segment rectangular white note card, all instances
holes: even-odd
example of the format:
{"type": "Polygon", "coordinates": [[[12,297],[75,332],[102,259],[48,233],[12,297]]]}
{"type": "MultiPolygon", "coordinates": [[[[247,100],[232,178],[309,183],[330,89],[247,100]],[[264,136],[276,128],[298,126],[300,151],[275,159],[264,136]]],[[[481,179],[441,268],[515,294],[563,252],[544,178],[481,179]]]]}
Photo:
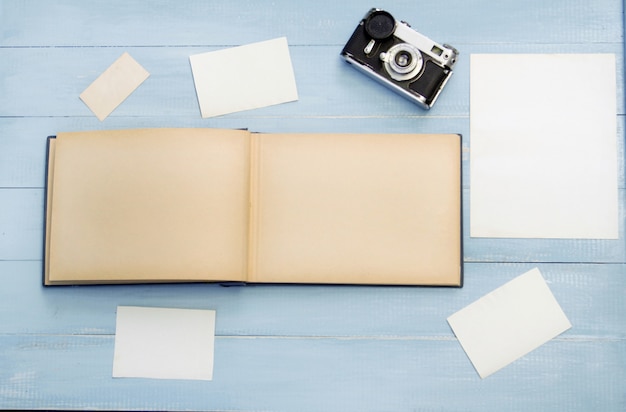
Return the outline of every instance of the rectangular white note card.
{"type": "Polygon", "coordinates": [[[286,37],[279,38],[190,56],[190,62],[202,117],[206,118],[298,100],[297,89],[286,37]]]}
{"type": "Polygon", "coordinates": [[[81,99],[97,117],[101,122],[107,117],[138,87],[149,77],[149,73],[135,60],[127,53],[125,52],[91,84],[79,95],[81,99]]]}
{"type": "Polygon", "coordinates": [[[113,371],[113,377],[123,377],[167,379],[212,380],[214,355],[215,310],[180,309],[124,306],[118,306],[117,311],[113,371]]]}
{"type": "Polygon", "coordinates": [[[614,54],[474,54],[470,62],[470,141],[470,236],[475,237],[514,238],[543,238],[618,239],[618,175],[616,87],[616,60],[614,54]]]}
{"type": "Polygon", "coordinates": [[[535,268],[519,276],[448,317],[447,321],[481,378],[485,378],[535,349],[570,328],[571,324],[550,290],[539,270],[535,268]]]}

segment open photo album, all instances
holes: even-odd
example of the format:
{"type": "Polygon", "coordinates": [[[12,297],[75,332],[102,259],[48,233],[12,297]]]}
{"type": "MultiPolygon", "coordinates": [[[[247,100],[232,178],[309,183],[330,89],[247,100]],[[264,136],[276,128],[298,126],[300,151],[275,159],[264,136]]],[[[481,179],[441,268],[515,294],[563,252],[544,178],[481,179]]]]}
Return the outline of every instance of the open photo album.
{"type": "Polygon", "coordinates": [[[59,133],[48,139],[48,161],[46,187],[44,285],[122,283],[199,282],[314,283],[462,286],[462,231],[461,136],[454,134],[289,134],[255,133],[245,130],[161,128],[59,133]]]}

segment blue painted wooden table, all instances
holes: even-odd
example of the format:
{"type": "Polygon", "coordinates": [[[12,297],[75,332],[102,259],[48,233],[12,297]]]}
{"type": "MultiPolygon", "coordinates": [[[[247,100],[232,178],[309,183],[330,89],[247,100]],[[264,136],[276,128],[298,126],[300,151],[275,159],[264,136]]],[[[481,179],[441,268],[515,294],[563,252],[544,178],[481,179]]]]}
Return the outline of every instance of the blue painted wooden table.
{"type": "Polygon", "coordinates": [[[625,411],[626,405],[626,249],[624,226],[624,125],[623,4],[618,0],[587,0],[399,1],[381,0],[379,4],[325,0],[308,3],[289,1],[69,1],[1,0],[0,11],[0,409],[134,409],[266,411],[495,411],[512,410],[625,411]],[[41,287],[45,137],[60,131],[168,126],[187,127],[244,128],[267,132],[462,132],[464,152],[465,285],[461,290],[449,288],[264,285],[230,287],[208,284],[58,287],[41,287]],[[598,53],[617,54],[620,217],[620,240],[573,240],[471,239],[467,233],[469,188],[469,55],[473,53],[598,53]],[[539,267],[573,326],[570,330],[485,380],[480,379],[445,321],[447,316],[532,267],[539,267]],[[116,307],[120,305],[216,309],[217,315],[214,380],[209,382],[111,379],[116,307]],[[434,108],[425,112],[348,67],[337,55],[358,21],[370,6],[383,7],[433,39],[453,45],[462,52],[455,74],[434,108]],[[210,119],[200,118],[188,55],[282,36],[287,36],[301,100],[297,102],[210,119]],[[152,76],[105,121],[100,123],[78,97],[81,91],[126,50],[150,72],[152,76]]]}

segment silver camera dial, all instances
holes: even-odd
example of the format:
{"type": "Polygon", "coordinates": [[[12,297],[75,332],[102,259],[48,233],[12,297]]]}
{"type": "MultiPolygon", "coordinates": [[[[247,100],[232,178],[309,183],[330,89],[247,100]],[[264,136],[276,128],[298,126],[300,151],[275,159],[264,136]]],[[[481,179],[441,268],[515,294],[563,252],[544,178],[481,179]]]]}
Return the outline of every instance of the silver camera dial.
{"type": "Polygon", "coordinates": [[[391,78],[398,81],[402,81],[409,80],[418,75],[423,65],[423,59],[420,51],[413,45],[406,43],[401,43],[393,46],[386,51],[381,53],[379,57],[384,62],[384,66],[391,78]]]}

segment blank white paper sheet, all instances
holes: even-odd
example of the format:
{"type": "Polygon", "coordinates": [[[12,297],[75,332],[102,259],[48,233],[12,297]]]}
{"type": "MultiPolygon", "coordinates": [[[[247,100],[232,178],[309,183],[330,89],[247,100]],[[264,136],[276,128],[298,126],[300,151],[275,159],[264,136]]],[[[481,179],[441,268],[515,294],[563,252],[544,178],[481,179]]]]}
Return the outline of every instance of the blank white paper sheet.
{"type": "Polygon", "coordinates": [[[286,37],[274,39],[190,56],[190,62],[202,117],[206,118],[298,100],[297,89],[286,37]]]}
{"type": "Polygon", "coordinates": [[[121,377],[168,379],[212,380],[214,355],[215,310],[180,309],[124,306],[118,306],[117,311],[113,371],[113,377],[121,377]]]}
{"type": "Polygon", "coordinates": [[[470,141],[470,236],[475,237],[514,238],[549,238],[618,239],[618,165],[616,121],[616,61],[614,54],[476,54],[471,56],[470,69],[470,141]]]}
{"type": "Polygon", "coordinates": [[[135,60],[127,53],[125,52],[80,94],[80,98],[96,116],[101,122],[107,117],[149,77],[149,73],[135,60]]]}
{"type": "Polygon", "coordinates": [[[485,378],[535,349],[570,328],[571,324],[550,290],[539,270],[535,268],[519,276],[448,317],[447,321],[481,378],[485,378]]]}

